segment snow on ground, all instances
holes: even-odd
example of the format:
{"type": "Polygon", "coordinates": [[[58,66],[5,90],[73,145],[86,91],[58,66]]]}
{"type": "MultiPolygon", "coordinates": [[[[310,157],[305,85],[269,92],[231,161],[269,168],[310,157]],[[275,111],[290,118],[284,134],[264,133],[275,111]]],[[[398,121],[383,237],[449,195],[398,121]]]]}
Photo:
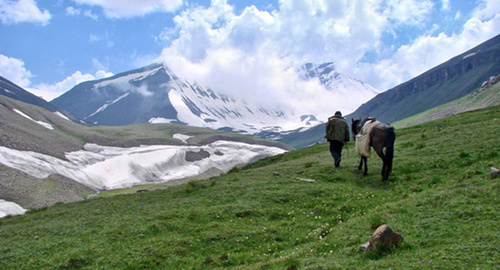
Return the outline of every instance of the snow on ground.
{"type": "Polygon", "coordinates": [[[156,124],[171,123],[179,121],[176,119],[170,119],[159,117],[154,117],[152,118],[148,121],[148,122],[152,124],[156,124]]]}
{"type": "Polygon", "coordinates": [[[0,199],[0,218],[2,218],[6,216],[19,215],[20,215],[24,214],[27,210],[18,205],[18,204],[0,199]]]}
{"type": "Polygon", "coordinates": [[[217,141],[204,146],[181,146],[155,145],[126,148],[102,146],[94,144],[86,144],[83,150],[66,153],[67,161],[50,156],[34,152],[16,150],[0,146],[0,164],[22,171],[34,177],[45,178],[52,174],[60,174],[97,190],[123,188],[146,183],[156,183],[196,176],[213,169],[224,173],[235,167],[242,166],[259,158],[280,154],[286,151],[280,148],[226,141],[217,141]],[[186,152],[200,153],[200,151],[209,152],[209,157],[193,161],[186,161],[186,152]]]}
{"type": "Polygon", "coordinates": [[[53,130],[54,128],[48,123],[41,121],[39,121],[35,120],[26,114],[21,111],[14,109],[15,112],[24,117],[44,127],[48,129],[53,130]]]}
{"type": "Polygon", "coordinates": [[[187,143],[187,141],[190,137],[191,139],[191,136],[177,133],[178,134],[173,134],[173,138],[176,139],[183,141],[185,143],[187,143]]]}

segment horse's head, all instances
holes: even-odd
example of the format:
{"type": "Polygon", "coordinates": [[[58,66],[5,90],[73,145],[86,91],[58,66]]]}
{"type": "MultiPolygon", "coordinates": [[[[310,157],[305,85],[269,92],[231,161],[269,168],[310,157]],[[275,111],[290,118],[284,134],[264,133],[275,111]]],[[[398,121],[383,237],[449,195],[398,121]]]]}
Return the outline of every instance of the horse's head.
{"type": "Polygon", "coordinates": [[[355,135],[359,133],[360,129],[359,124],[360,126],[361,119],[352,119],[351,130],[353,135],[355,135]]]}

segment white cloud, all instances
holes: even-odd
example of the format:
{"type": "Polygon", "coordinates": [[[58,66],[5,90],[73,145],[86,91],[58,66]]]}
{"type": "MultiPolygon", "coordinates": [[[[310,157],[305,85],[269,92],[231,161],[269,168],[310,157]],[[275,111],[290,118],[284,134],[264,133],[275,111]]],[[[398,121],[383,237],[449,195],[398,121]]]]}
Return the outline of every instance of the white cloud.
{"type": "Polygon", "coordinates": [[[66,8],[66,14],[72,16],[80,15],[81,14],[81,10],[77,8],[72,7],[74,6],[70,6],[66,8]]]}
{"type": "Polygon", "coordinates": [[[95,75],[89,74],[83,74],[79,71],[77,71],[70,76],[61,81],[51,85],[42,83],[35,86],[35,87],[27,89],[28,90],[36,95],[43,97],[45,100],[49,101],[59,96],[69,90],[76,85],[82,82],[99,79],[112,76],[113,74],[102,70],[98,70],[95,75]]]}
{"type": "Polygon", "coordinates": [[[473,13],[473,17],[483,20],[487,20],[492,18],[494,17],[498,17],[500,12],[500,0],[482,0],[477,8],[474,9],[473,13]]]}
{"type": "Polygon", "coordinates": [[[450,10],[451,6],[450,4],[450,0],[442,0],[442,9],[445,10],[450,10]]]}
{"type": "Polygon", "coordinates": [[[172,12],[176,10],[182,6],[184,0],[141,0],[139,4],[136,0],[72,0],[79,4],[94,5],[102,7],[107,17],[112,18],[128,18],[137,16],[141,16],[149,13],[156,12],[172,12]]]}
{"type": "Polygon", "coordinates": [[[306,62],[321,63],[334,61],[339,71],[372,84],[383,91],[405,81],[500,33],[498,0],[485,1],[472,12],[474,16],[467,21],[461,32],[447,35],[440,32],[441,28],[433,16],[439,16],[440,12],[448,12],[451,7],[448,0],[443,0],[441,6],[430,0],[346,0],[330,1],[322,0],[310,1],[298,0],[280,1],[279,9],[271,11],[262,11],[253,6],[248,7],[239,13],[224,0],[213,1],[210,7],[197,6],[184,10],[174,18],[175,27],[165,29],[160,37],[166,40],[170,45],[163,50],[161,59],[181,77],[191,79],[225,93],[239,95],[256,102],[286,102],[296,108],[313,107],[318,111],[329,110],[328,101],[319,86],[299,81],[292,67],[306,62]],[[384,42],[387,35],[396,39],[400,36],[405,36],[407,41],[388,48],[384,42]],[[369,62],[363,62],[367,53],[378,55],[369,62]]]}
{"type": "Polygon", "coordinates": [[[93,14],[91,10],[83,10],[82,12],[82,9],[76,8],[72,6],[70,6],[66,8],[66,14],[70,16],[77,16],[82,15],[86,17],[93,19],[92,20],[96,21],[98,20],[98,16],[95,14],[93,14]]]}
{"type": "Polygon", "coordinates": [[[175,29],[165,29],[164,35],[172,44],[162,52],[162,60],[180,77],[187,78],[232,96],[242,97],[246,101],[265,105],[271,103],[277,106],[290,107],[297,113],[329,113],[333,105],[341,106],[340,101],[327,98],[333,96],[316,81],[305,82],[299,79],[295,68],[306,62],[322,63],[335,60],[337,66],[348,66],[362,58],[366,50],[377,48],[383,30],[388,22],[382,14],[376,12],[372,2],[358,1],[281,1],[279,11],[261,11],[253,6],[248,7],[239,14],[223,0],[213,1],[211,7],[198,7],[186,10],[174,18],[175,29]]]}
{"type": "Polygon", "coordinates": [[[44,26],[48,24],[51,18],[51,14],[46,10],[41,11],[34,0],[19,0],[15,1],[9,0],[0,0],[0,19],[3,24],[12,24],[26,22],[34,23],[38,23],[44,26]]]}
{"type": "Polygon", "coordinates": [[[415,25],[419,24],[423,21],[434,6],[433,2],[429,0],[388,0],[386,4],[381,7],[384,8],[383,13],[391,20],[393,20],[396,24],[415,25]]]}
{"type": "Polygon", "coordinates": [[[0,54],[0,75],[18,85],[22,87],[26,87],[30,85],[30,80],[33,76],[30,71],[25,68],[23,61],[15,58],[13,58],[0,54]]]}
{"type": "Polygon", "coordinates": [[[98,36],[94,34],[90,34],[89,39],[89,43],[95,43],[101,40],[102,39],[98,36]]]}
{"type": "Polygon", "coordinates": [[[377,86],[382,90],[386,90],[417,76],[426,71],[450,59],[499,34],[500,30],[500,6],[497,7],[495,12],[491,5],[481,5],[473,12],[478,17],[472,17],[464,24],[461,32],[450,35],[443,33],[438,33],[437,36],[428,34],[420,36],[407,45],[400,46],[392,56],[377,63],[358,63],[354,71],[358,78],[372,83],[377,86]],[[483,14],[490,14],[489,18],[483,14]]]}

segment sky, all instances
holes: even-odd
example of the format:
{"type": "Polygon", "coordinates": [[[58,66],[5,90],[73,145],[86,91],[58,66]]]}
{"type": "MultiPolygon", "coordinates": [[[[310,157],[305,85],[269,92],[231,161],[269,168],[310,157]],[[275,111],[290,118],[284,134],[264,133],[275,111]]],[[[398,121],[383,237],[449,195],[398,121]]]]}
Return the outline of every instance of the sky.
{"type": "Polygon", "coordinates": [[[296,79],[295,68],[305,63],[335,62],[337,71],[368,83],[383,92],[418,75],[435,66],[495,36],[500,34],[500,0],[211,0],[42,0],[0,0],[0,75],[49,101],[70,89],[79,82],[101,78],[161,61],[180,77],[228,94],[255,93],[256,100],[263,97],[294,101],[298,107],[305,96],[311,97],[308,107],[320,101],[322,110],[328,106],[317,87],[304,86],[296,79]]]}

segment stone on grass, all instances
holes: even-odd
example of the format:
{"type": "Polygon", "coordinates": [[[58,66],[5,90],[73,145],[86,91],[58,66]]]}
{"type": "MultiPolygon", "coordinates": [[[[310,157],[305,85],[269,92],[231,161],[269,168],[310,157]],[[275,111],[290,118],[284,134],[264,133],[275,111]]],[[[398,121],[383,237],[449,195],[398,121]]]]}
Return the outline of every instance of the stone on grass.
{"type": "Polygon", "coordinates": [[[388,225],[380,225],[376,230],[369,241],[360,247],[365,253],[365,254],[370,253],[378,252],[383,249],[389,249],[395,246],[397,246],[403,241],[403,237],[398,233],[394,232],[388,225]]]}
{"type": "Polygon", "coordinates": [[[494,179],[500,177],[500,170],[494,167],[491,167],[490,172],[491,178],[494,179]]]}

